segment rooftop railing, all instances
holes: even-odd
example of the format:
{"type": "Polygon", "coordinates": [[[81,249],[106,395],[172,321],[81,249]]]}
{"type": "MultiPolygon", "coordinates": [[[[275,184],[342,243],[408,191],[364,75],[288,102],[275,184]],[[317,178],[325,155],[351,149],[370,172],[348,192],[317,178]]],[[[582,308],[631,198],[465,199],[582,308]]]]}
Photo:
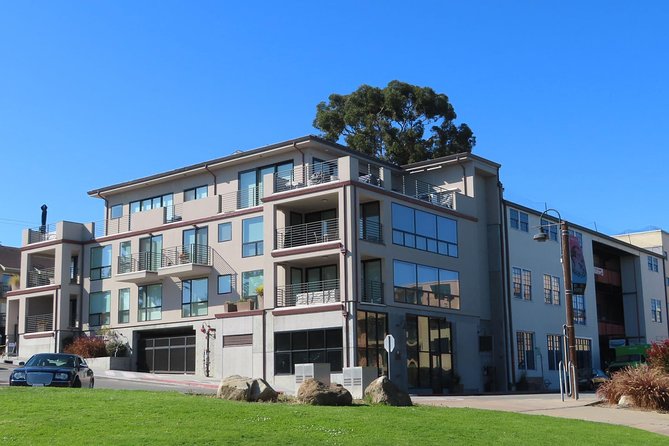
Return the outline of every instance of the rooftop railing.
{"type": "Polygon", "coordinates": [[[310,305],[340,302],[340,298],[339,279],[329,279],[331,280],[293,284],[277,287],[276,292],[276,307],[284,307],[310,305]]]}
{"type": "Polygon", "coordinates": [[[36,228],[28,229],[28,244],[35,243],[51,240],[55,240],[57,238],[56,231],[56,224],[50,224],[46,225],[40,226],[36,228]]]}
{"type": "Polygon", "coordinates": [[[338,218],[295,225],[277,229],[276,232],[276,245],[277,249],[282,249],[321,243],[337,240],[339,240],[339,231],[338,218]]]}
{"type": "Polygon", "coordinates": [[[402,194],[408,196],[450,209],[454,209],[455,201],[454,197],[457,191],[448,189],[415,179],[411,179],[406,176],[402,176],[400,184],[393,184],[393,190],[402,194]]]}
{"type": "Polygon", "coordinates": [[[292,169],[288,169],[276,172],[274,176],[274,192],[281,192],[322,184],[338,181],[339,177],[338,172],[338,159],[328,161],[318,162],[308,165],[298,165],[292,169]]]}
{"type": "Polygon", "coordinates": [[[54,275],[55,271],[53,267],[47,268],[34,268],[27,273],[27,287],[33,287],[44,286],[54,284],[54,275]]]}
{"type": "Polygon", "coordinates": [[[370,163],[360,163],[359,168],[359,172],[358,181],[375,186],[379,187],[383,187],[383,181],[381,178],[381,167],[370,163]]]}

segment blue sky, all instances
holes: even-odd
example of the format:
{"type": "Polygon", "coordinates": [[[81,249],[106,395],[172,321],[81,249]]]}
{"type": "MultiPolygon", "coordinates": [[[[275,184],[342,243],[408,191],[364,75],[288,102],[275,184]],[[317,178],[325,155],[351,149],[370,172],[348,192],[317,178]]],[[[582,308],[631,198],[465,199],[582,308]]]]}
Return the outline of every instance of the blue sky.
{"type": "Polygon", "coordinates": [[[669,230],[669,213],[664,205],[669,101],[669,32],[669,2],[522,2],[477,1],[401,2],[212,2],[160,1],[36,2],[0,2],[0,151],[2,163],[0,203],[0,244],[19,246],[21,228],[39,225],[40,205],[49,204],[49,220],[96,221],[103,219],[103,201],[87,197],[88,190],[316,132],[312,125],[316,104],[332,93],[349,93],[364,83],[381,87],[394,79],[432,88],[448,95],[458,114],[458,122],[466,122],[478,137],[474,153],[500,163],[506,198],[534,208],[555,207],[570,221],[611,234],[654,226],[669,230]]]}

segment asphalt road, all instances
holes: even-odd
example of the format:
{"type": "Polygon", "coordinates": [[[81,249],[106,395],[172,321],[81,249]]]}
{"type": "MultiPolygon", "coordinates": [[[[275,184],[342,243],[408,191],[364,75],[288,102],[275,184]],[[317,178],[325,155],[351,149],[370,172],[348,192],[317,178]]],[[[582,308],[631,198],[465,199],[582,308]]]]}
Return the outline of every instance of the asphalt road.
{"type": "MultiPolygon", "coordinates": [[[[162,391],[171,391],[185,393],[192,393],[215,394],[216,390],[201,388],[194,389],[191,386],[171,383],[158,383],[123,379],[119,379],[97,376],[95,378],[95,388],[123,390],[139,390],[162,391]]],[[[12,370],[19,366],[4,364],[0,364],[0,386],[8,386],[10,374],[12,370]]]]}

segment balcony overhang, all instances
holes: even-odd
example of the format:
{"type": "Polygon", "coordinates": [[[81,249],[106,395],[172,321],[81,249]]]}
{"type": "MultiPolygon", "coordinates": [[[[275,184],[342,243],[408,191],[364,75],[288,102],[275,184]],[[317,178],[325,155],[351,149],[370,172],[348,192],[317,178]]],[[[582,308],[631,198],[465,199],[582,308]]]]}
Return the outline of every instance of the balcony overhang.
{"type": "Polygon", "coordinates": [[[139,285],[154,282],[158,279],[158,274],[154,271],[142,270],[144,271],[138,271],[120,274],[116,275],[116,280],[120,282],[134,283],[139,285]]]}
{"type": "Polygon", "coordinates": [[[158,277],[176,277],[182,279],[200,276],[207,276],[211,273],[212,266],[203,264],[191,263],[185,263],[158,268],[157,273],[158,277]]]}
{"type": "Polygon", "coordinates": [[[271,252],[272,257],[283,257],[295,255],[306,254],[316,252],[327,251],[337,249],[335,250],[340,250],[344,249],[341,241],[336,241],[326,242],[288,248],[276,249],[271,252]]]}

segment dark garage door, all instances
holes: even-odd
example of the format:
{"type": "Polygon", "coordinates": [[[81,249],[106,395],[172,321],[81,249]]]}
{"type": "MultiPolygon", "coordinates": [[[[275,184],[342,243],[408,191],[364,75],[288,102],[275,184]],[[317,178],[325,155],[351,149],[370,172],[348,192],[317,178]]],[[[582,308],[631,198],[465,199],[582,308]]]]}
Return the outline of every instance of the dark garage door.
{"type": "Polygon", "coordinates": [[[195,373],[195,335],[181,335],[179,336],[143,337],[140,341],[139,368],[142,371],[161,373],[195,373]]]}

